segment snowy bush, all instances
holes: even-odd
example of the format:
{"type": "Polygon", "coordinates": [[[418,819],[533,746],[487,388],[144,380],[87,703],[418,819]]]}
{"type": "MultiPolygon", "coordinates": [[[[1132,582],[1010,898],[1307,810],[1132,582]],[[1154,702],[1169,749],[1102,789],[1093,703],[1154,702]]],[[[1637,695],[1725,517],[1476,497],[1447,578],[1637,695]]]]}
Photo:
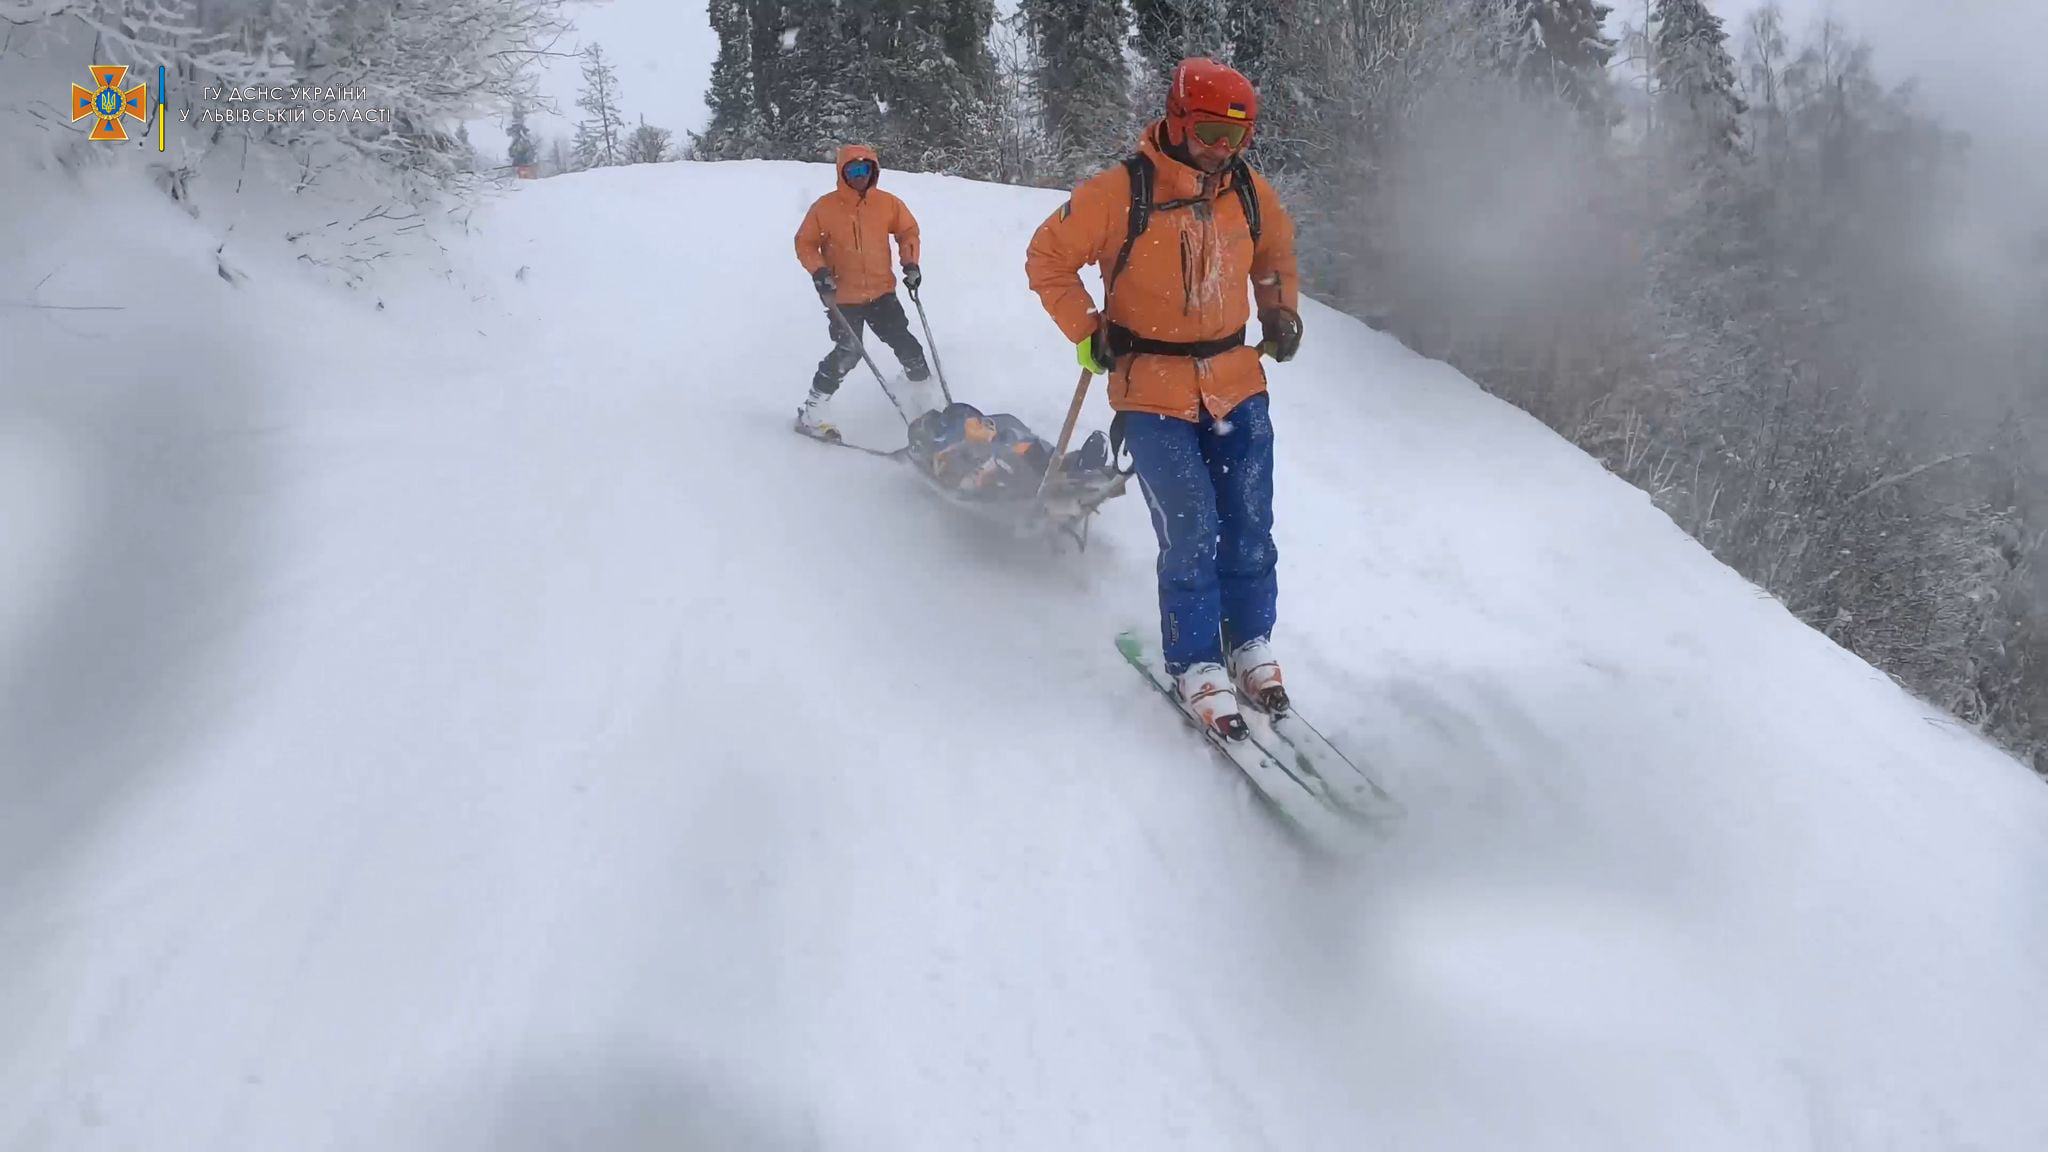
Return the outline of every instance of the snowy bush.
{"type": "MultiPolygon", "coordinates": [[[[507,111],[533,95],[535,67],[564,28],[557,0],[442,0],[431,5],[390,0],[3,0],[0,10],[11,28],[5,47],[8,55],[76,57],[79,70],[92,61],[125,64],[136,78],[164,67],[172,79],[170,117],[212,128],[175,134],[186,151],[176,162],[191,171],[253,144],[271,146],[288,156],[300,184],[310,184],[332,169],[370,175],[406,199],[427,195],[472,179],[472,156],[459,126],[468,118],[507,111]]],[[[13,106],[34,98],[11,90],[3,96],[13,106]]]]}

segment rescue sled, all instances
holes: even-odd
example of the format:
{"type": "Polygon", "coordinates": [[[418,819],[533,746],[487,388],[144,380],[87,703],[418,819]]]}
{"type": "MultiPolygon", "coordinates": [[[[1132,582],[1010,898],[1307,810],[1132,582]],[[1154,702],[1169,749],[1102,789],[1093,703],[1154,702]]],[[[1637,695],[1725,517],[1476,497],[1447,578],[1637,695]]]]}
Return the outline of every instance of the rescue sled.
{"type": "Polygon", "coordinates": [[[1096,431],[1077,449],[1059,458],[1049,477],[1046,470],[1054,463],[1054,447],[1010,414],[985,414],[965,403],[953,403],[940,410],[929,411],[912,422],[903,458],[934,493],[949,503],[1025,535],[1065,535],[1085,549],[1089,523],[1098,507],[1124,492],[1129,477],[1114,466],[1106,434],[1096,431]]]}

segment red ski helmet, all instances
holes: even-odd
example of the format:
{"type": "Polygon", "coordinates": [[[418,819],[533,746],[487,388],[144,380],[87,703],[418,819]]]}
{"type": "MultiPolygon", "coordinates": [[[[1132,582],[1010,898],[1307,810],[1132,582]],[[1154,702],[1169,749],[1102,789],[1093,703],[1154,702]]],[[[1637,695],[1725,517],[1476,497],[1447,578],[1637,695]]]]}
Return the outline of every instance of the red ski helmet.
{"type": "Polygon", "coordinates": [[[1188,58],[1176,67],[1168,88],[1165,124],[1169,144],[1184,145],[1191,131],[1207,145],[1228,141],[1234,148],[1242,149],[1248,142],[1256,124],[1258,99],[1255,88],[1242,73],[1209,58],[1188,58]]]}

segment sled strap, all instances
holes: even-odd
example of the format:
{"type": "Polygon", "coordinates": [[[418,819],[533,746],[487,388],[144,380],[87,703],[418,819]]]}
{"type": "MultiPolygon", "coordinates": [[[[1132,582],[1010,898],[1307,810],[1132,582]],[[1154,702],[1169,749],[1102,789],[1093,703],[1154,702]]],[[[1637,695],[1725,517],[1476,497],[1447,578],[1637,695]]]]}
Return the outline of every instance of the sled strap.
{"type": "Polygon", "coordinates": [[[1134,456],[1127,467],[1122,462],[1125,452],[1127,429],[1127,413],[1119,411],[1112,418],[1108,432],[1108,438],[1111,451],[1111,460],[1117,474],[1127,477],[1135,474],[1136,468],[1134,456]]]}

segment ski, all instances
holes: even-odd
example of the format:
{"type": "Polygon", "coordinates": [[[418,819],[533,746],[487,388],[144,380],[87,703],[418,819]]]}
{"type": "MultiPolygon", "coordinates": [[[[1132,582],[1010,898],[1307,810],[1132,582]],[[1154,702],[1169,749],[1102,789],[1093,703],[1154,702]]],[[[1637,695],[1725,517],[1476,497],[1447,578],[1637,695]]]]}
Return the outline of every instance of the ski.
{"type": "MultiPolygon", "coordinates": [[[[1125,659],[1209,745],[1241,771],[1270,809],[1313,845],[1326,851],[1340,852],[1357,847],[1366,828],[1362,821],[1333,797],[1323,780],[1293,755],[1276,754],[1274,743],[1282,752],[1290,751],[1282,742],[1261,742],[1256,735],[1232,741],[1200,722],[1183,704],[1162,664],[1157,661],[1144,640],[1133,630],[1117,636],[1116,646],[1125,659]]],[[[1248,724],[1255,712],[1247,712],[1248,724]]]]}
{"type": "Polygon", "coordinates": [[[1276,716],[1248,703],[1243,710],[1255,737],[1262,746],[1292,763],[1297,773],[1316,777],[1330,801],[1357,819],[1373,822],[1395,820],[1405,815],[1405,807],[1293,708],[1276,716]]]}
{"type": "Polygon", "coordinates": [[[903,457],[905,449],[886,451],[846,441],[836,427],[829,425],[809,426],[798,423],[793,425],[793,430],[803,437],[822,443],[845,448],[883,458],[894,459],[903,457]]]}

